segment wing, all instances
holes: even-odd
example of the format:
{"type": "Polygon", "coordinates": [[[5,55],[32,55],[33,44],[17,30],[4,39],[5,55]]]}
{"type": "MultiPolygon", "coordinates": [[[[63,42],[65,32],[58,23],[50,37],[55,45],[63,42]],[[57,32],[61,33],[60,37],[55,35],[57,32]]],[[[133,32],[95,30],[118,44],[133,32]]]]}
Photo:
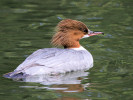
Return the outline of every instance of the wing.
{"type": "Polygon", "coordinates": [[[39,67],[44,68],[40,70],[43,71],[41,70],[49,71],[47,70],[51,71],[50,70],[57,72],[64,73],[64,72],[80,70],[82,67],[82,69],[87,67],[88,64],[88,67],[91,60],[92,62],[91,58],[89,62],[89,56],[92,55],[88,52],[83,50],[79,51],[68,49],[61,49],[53,48],[49,49],[50,48],[46,49],[41,49],[37,51],[36,51],[31,55],[19,66],[18,67],[16,70],[22,70],[24,71],[29,69],[29,73],[34,66],[34,70],[38,70],[39,67]]]}
{"type": "Polygon", "coordinates": [[[15,70],[21,70],[27,67],[28,66],[29,66],[35,63],[35,61],[36,61],[42,58],[43,57],[48,57],[55,53],[57,48],[46,48],[44,49],[40,49],[34,52],[23,61],[24,62],[20,64],[15,70]]]}
{"type": "Polygon", "coordinates": [[[66,71],[73,70],[71,69],[75,66],[81,66],[81,65],[84,61],[84,55],[83,57],[82,52],[79,52],[78,50],[78,52],[74,50],[61,50],[63,49],[59,50],[58,51],[53,53],[54,54],[49,55],[49,57],[47,57],[45,56],[35,62],[37,64],[41,66],[42,65],[46,67],[51,68],[55,70],[56,70],[56,72],[59,70],[65,71],[68,70],[66,71]]]}

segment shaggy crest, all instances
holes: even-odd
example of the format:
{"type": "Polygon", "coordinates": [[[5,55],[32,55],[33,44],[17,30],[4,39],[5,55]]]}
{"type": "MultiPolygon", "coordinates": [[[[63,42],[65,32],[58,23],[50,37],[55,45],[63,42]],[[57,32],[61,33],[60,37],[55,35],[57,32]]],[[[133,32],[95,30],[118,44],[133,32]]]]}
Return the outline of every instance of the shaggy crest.
{"type": "Polygon", "coordinates": [[[68,19],[64,19],[66,20],[61,20],[63,21],[59,22],[56,28],[56,30],[57,30],[55,35],[53,37],[51,43],[56,46],[64,46],[64,48],[75,46],[79,45],[77,42],[77,40],[74,40],[73,37],[74,34],[84,34],[82,33],[86,34],[88,33],[88,29],[86,25],[83,23],[79,21],[68,19]]]}

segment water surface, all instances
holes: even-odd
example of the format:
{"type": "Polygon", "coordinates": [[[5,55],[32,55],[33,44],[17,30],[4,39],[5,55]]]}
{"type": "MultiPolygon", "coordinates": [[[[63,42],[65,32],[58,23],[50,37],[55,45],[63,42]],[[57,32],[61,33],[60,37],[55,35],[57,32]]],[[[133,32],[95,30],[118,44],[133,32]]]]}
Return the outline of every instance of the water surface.
{"type": "MultiPolygon", "coordinates": [[[[133,20],[133,0],[116,0],[118,1],[110,0],[111,1],[103,0],[84,0],[80,1],[70,0],[36,0],[0,0],[0,64],[1,69],[0,72],[0,97],[3,100],[38,100],[42,99],[53,100],[53,99],[58,100],[133,100],[133,63],[132,61],[133,57],[133,20]],[[89,70],[83,74],[79,74],[83,72],[81,72],[68,74],[63,76],[51,78],[53,79],[60,79],[54,83],[44,84],[43,82],[27,80],[27,82],[25,82],[7,79],[2,77],[3,74],[12,71],[29,55],[34,51],[41,48],[48,48],[52,47],[50,44],[50,40],[53,34],[55,33],[54,30],[58,22],[65,18],[69,18],[79,20],[83,22],[88,26],[90,30],[97,31],[102,31],[107,34],[103,36],[101,35],[88,38],[80,41],[80,42],[85,48],[91,52],[94,58],[94,67],[89,70]],[[67,77],[71,77],[68,81],[67,77]]],[[[39,79],[38,77],[35,79],[39,79]]]]}

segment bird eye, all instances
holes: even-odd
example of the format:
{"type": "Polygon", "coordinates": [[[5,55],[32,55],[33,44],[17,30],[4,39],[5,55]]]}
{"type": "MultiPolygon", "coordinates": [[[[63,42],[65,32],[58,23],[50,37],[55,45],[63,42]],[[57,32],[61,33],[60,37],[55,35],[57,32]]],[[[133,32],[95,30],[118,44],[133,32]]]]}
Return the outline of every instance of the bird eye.
{"type": "Polygon", "coordinates": [[[84,32],[87,33],[88,33],[88,29],[84,29],[84,32]]]}

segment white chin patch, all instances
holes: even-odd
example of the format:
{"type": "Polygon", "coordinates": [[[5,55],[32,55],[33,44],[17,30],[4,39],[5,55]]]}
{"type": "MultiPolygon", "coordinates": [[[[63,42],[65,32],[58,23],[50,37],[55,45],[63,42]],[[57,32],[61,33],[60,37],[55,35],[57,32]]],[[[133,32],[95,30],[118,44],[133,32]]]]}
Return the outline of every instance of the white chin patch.
{"type": "Polygon", "coordinates": [[[81,39],[90,37],[88,34],[86,35],[84,35],[81,39]]]}

